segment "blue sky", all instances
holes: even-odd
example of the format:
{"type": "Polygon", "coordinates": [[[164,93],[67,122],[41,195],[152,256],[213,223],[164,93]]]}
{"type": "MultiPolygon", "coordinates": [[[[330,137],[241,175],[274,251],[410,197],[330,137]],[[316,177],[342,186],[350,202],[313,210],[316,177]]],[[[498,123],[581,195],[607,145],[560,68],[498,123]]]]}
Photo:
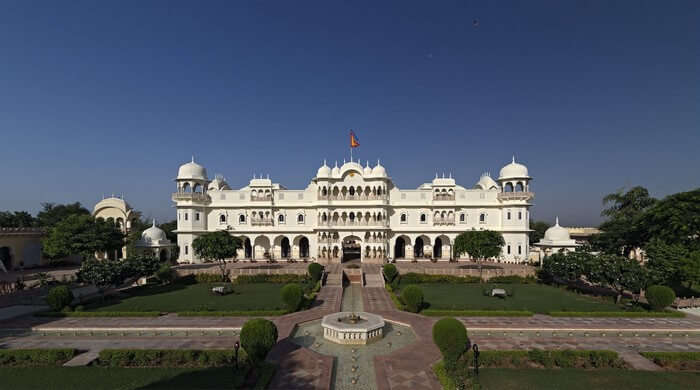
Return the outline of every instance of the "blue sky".
{"type": "Polygon", "coordinates": [[[170,197],[177,168],[194,154],[211,174],[222,173],[233,187],[245,186],[254,172],[267,174],[289,188],[305,188],[324,158],[333,161],[348,158],[348,129],[355,129],[362,144],[355,155],[374,164],[379,157],[398,187],[414,188],[441,172],[451,172],[458,182],[470,188],[487,169],[495,175],[514,155],[529,167],[536,195],[533,219],[552,221],[557,214],[566,225],[598,224],[602,196],[625,186],[644,185],[657,197],[698,187],[700,168],[700,12],[695,1],[642,1],[412,2],[258,1],[252,2],[94,1],[42,2],[13,1],[0,3],[0,178],[0,210],[38,210],[41,202],[81,202],[92,207],[104,194],[119,193],[144,214],[162,220],[174,218],[170,197]]]}

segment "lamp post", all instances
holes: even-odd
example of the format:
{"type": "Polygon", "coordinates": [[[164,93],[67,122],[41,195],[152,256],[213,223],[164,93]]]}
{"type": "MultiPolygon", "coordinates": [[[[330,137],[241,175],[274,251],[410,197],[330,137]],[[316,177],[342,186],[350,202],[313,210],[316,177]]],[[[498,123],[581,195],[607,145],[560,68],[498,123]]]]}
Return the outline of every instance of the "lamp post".
{"type": "Polygon", "coordinates": [[[238,369],[238,353],[240,346],[240,345],[239,341],[236,341],[234,345],[235,355],[235,365],[237,371],[238,369]]]}
{"type": "Polygon", "coordinates": [[[480,352],[477,344],[474,344],[473,346],[474,360],[474,364],[475,376],[477,376],[478,378],[479,372],[479,360],[478,362],[480,352]]]}

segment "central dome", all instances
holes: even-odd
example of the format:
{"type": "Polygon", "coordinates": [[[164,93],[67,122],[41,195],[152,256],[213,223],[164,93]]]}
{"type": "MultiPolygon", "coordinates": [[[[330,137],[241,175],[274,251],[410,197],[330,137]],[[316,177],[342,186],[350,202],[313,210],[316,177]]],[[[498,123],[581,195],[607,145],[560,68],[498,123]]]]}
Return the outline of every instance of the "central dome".
{"type": "Polygon", "coordinates": [[[551,227],[546,230],[544,236],[544,240],[553,241],[553,242],[562,241],[566,241],[570,240],[570,236],[568,230],[565,228],[560,226],[558,218],[557,216],[555,225],[551,227]]]}
{"type": "Polygon", "coordinates": [[[207,174],[206,169],[202,166],[194,162],[194,157],[191,162],[184,164],[179,167],[177,179],[186,179],[207,180],[207,174]]]}
{"type": "Polygon", "coordinates": [[[499,180],[503,179],[516,178],[529,178],[529,174],[528,170],[526,166],[515,162],[514,156],[512,162],[503,167],[500,171],[499,180]]]}

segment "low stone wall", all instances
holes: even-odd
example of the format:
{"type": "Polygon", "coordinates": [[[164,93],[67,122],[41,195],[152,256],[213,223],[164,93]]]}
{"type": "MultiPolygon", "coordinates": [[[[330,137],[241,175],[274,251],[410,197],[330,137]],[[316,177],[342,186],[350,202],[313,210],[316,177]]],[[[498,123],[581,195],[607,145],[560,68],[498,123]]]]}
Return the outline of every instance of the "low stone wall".
{"type": "MultiPolygon", "coordinates": [[[[463,277],[469,276],[476,277],[480,276],[479,269],[466,268],[458,268],[458,266],[424,266],[412,264],[410,265],[397,263],[396,265],[401,274],[410,273],[415,273],[435,275],[449,275],[463,277]]],[[[497,269],[489,268],[484,268],[481,273],[482,279],[487,280],[493,277],[515,275],[523,277],[531,276],[535,276],[537,268],[529,266],[511,266],[497,269]]]]}
{"type": "Polygon", "coordinates": [[[673,303],[671,307],[680,308],[693,308],[700,307],[700,298],[692,297],[690,298],[676,298],[673,303]]]}
{"type": "MultiPolygon", "coordinates": [[[[308,271],[304,268],[292,267],[283,267],[281,268],[229,268],[231,279],[235,279],[238,275],[256,275],[260,274],[273,275],[286,274],[305,275],[308,271]]],[[[189,268],[175,268],[175,271],[178,277],[182,277],[190,275],[195,275],[201,273],[210,273],[219,274],[220,270],[215,264],[207,267],[189,268]]]]}

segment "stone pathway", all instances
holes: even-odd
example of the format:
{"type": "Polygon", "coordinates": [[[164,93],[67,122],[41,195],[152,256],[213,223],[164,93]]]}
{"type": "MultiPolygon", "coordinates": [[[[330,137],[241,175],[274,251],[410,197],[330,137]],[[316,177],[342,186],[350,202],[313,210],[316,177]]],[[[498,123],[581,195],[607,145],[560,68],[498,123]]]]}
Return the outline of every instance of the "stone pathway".
{"type": "Polygon", "coordinates": [[[93,362],[99,357],[99,351],[94,350],[90,350],[90,351],[80,354],[64,364],[63,367],[73,367],[86,366],[93,362]]]}

